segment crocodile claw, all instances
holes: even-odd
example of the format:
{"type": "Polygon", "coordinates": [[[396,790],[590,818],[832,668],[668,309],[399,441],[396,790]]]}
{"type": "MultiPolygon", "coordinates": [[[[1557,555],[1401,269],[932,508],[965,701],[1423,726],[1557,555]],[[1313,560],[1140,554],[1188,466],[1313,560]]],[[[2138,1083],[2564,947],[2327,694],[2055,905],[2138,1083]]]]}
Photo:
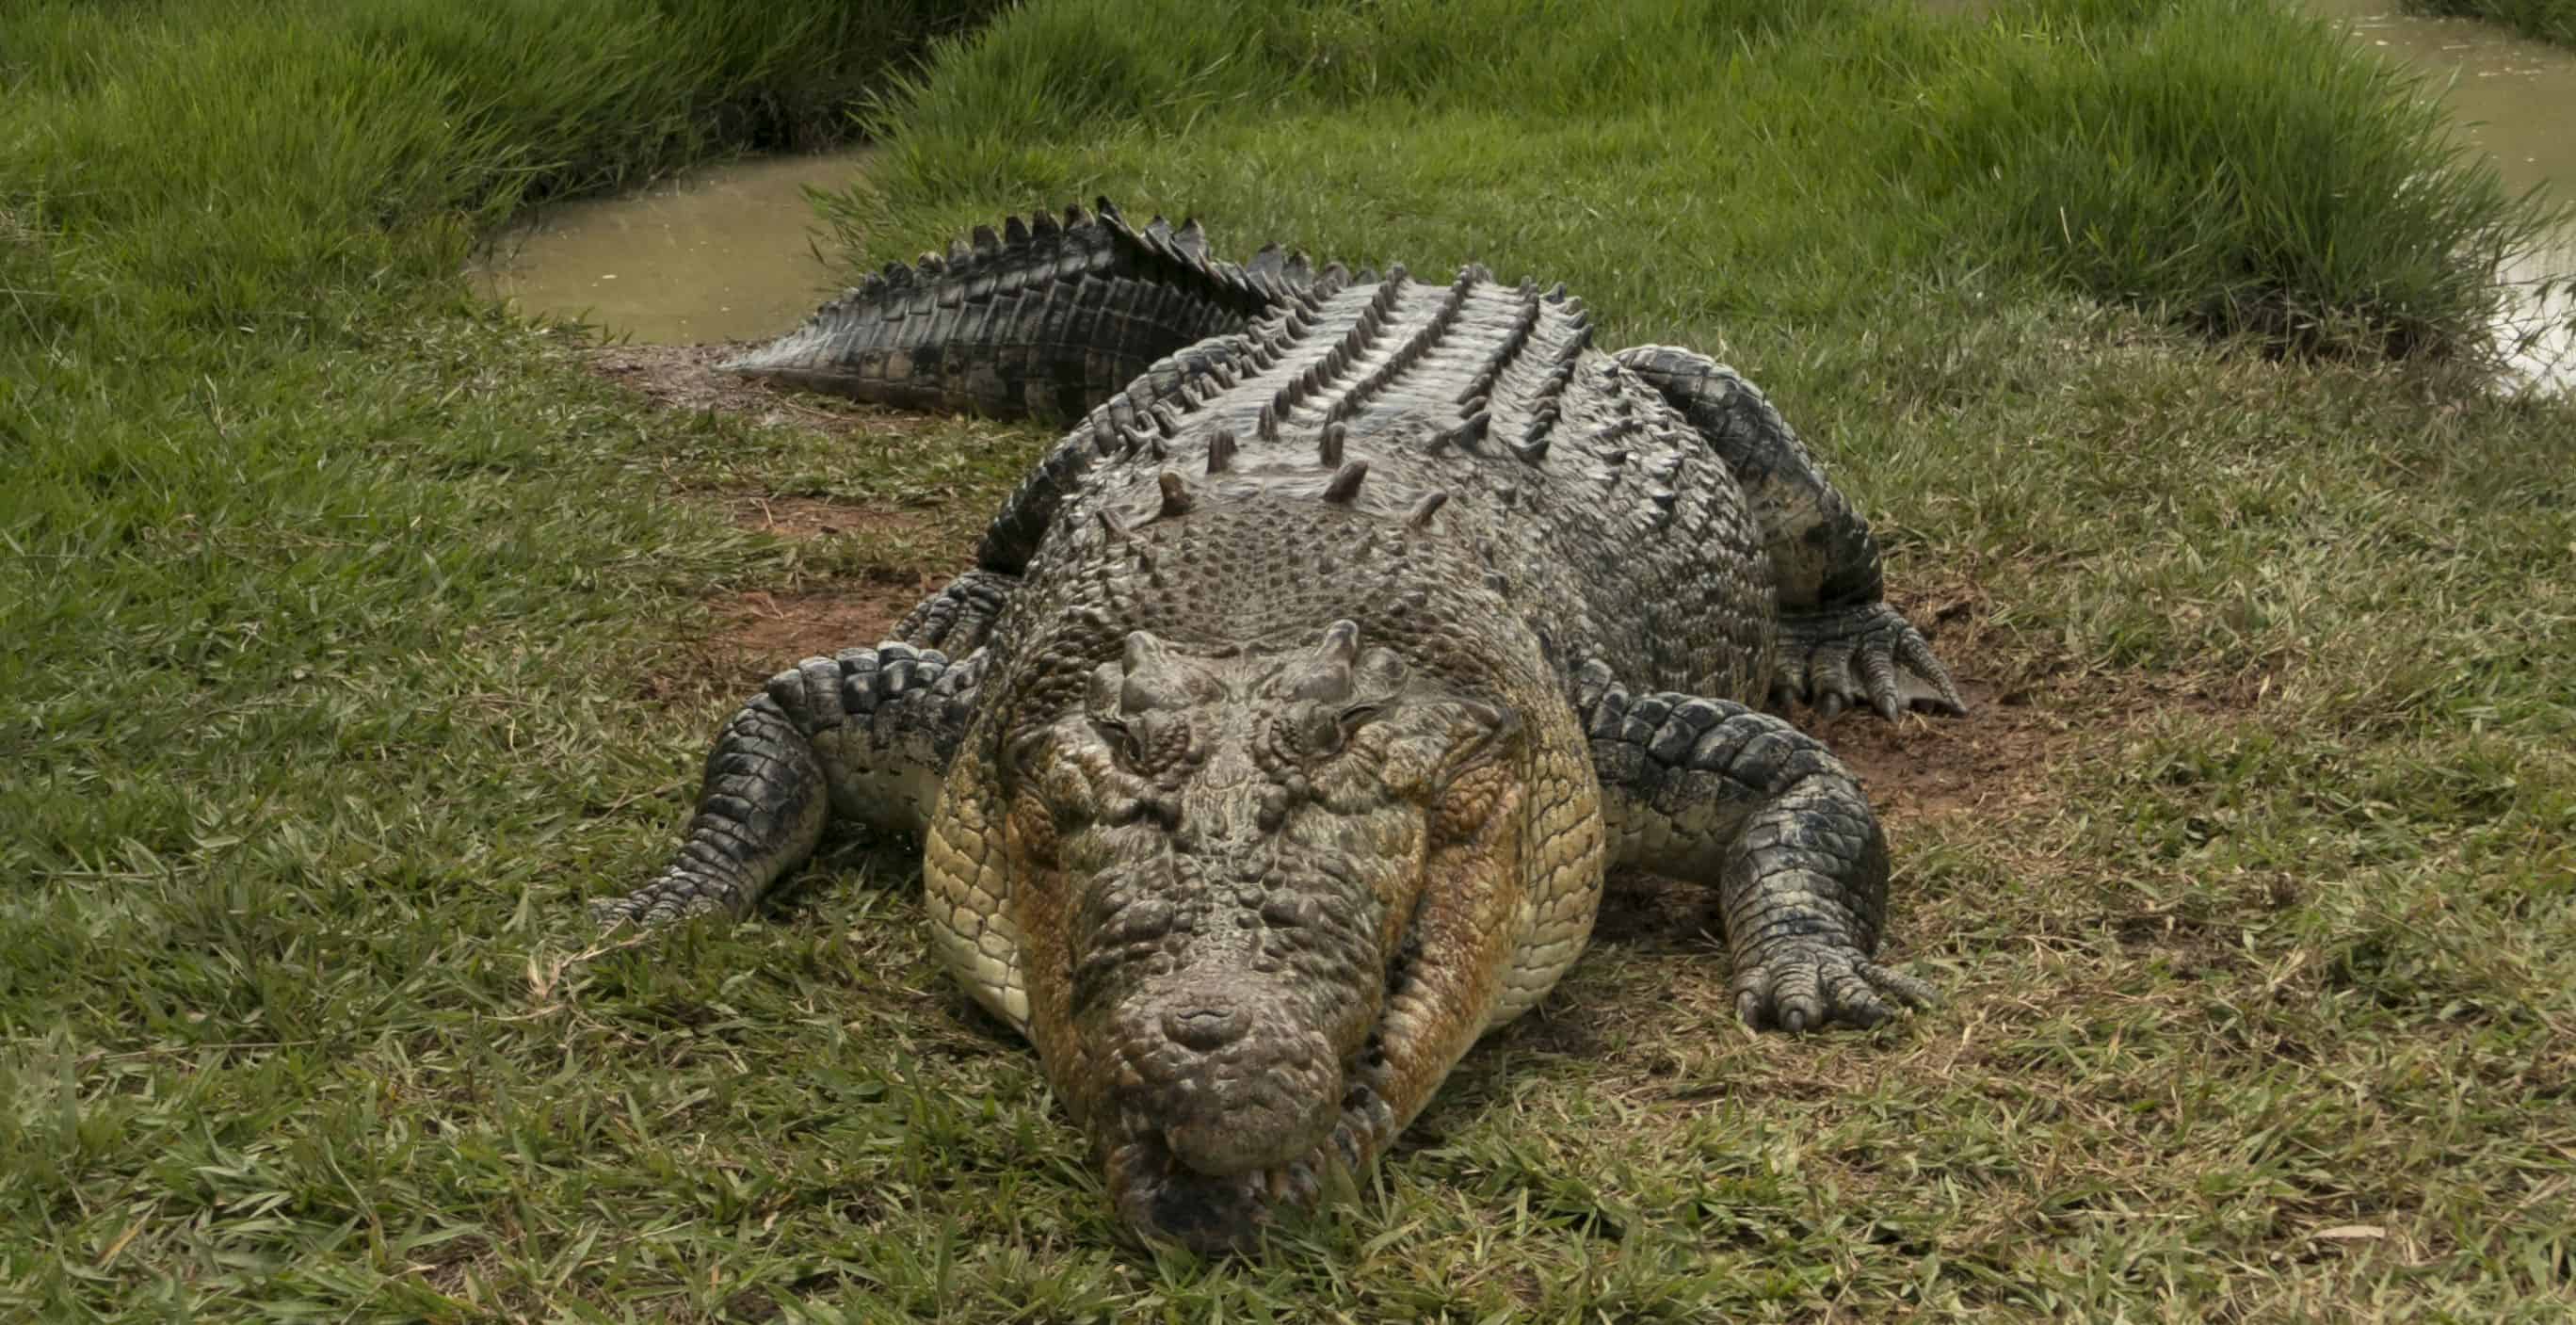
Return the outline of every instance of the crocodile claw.
{"type": "Polygon", "coordinates": [[[1930,984],[1862,957],[1847,948],[1803,945],[1776,951],[1765,961],[1737,971],[1731,986],[1741,1018],[1756,1029],[1777,1028],[1797,1033],[1836,1025],[1867,1028],[1895,1017],[1899,1008],[1929,1008],[1937,997],[1930,984]]]}
{"type": "Polygon", "coordinates": [[[1784,617],[1771,690],[1772,701],[1780,708],[1800,699],[1813,706],[1820,718],[1831,719],[1848,707],[1866,705],[1891,722],[1910,709],[1955,716],[1966,713],[1966,705],[1949,673],[1914,626],[1884,602],[1852,608],[1784,617]]]}

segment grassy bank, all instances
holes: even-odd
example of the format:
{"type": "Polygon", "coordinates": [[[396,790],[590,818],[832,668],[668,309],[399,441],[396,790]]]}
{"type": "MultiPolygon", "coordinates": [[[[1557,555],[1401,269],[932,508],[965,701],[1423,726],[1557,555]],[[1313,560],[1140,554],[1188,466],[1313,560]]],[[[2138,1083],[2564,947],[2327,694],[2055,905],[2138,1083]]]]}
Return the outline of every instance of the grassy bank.
{"type": "Polygon", "coordinates": [[[2530,38],[2576,46],[2576,0],[2410,0],[2409,8],[2418,12],[2480,19],[2503,24],[2530,38]]]}
{"type": "Polygon", "coordinates": [[[1039,6],[954,54],[888,128],[888,163],[869,187],[900,204],[890,215],[863,193],[846,210],[882,236],[960,222],[997,197],[1052,197],[1097,184],[1179,202],[1253,231],[1296,235],[1342,255],[1463,251],[1549,269],[1617,301],[1717,296],[1750,309],[1846,309],[1893,276],[1976,268],[1987,282],[2033,280],[2281,348],[2404,354],[2466,350],[2497,306],[2488,275],[2497,259],[2530,246],[2549,217],[2513,202],[2486,162],[2450,151],[2437,108],[2404,94],[2390,76],[2351,60],[2323,22],[2265,5],[2002,4],[1976,23],[1852,0],[1661,9],[1617,4],[1578,23],[1530,6],[1420,2],[1210,14],[1083,2],[1039,6]],[[1563,182],[1550,193],[1511,192],[1508,180],[1535,165],[1563,182]],[[1675,268],[1723,278],[1675,286],[1675,268]]]}
{"type": "Polygon", "coordinates": [[[912,251],[1006,208],[1093,194],[1202,216],[1238,255],[1268,236],[1434,275],[1465,259],[1577,286],[1613,344],[1691,342],[1744,366],[1830,458],[1894,549],[1893,582],[1975,689],[1975,717],[1890,735],[1849,717],[1826,730],[1884,803],[1899,857],[1897,955],[1949,991],[1944,1009],[1879,1034],[1796,1042],[1735,1031],[1705,908],[1646,888],[1549,1005],[1472,1056],[1360,1199],[1259,1266],[1186,1264],[1126,1248],[1030,1057],[939,980],[924,953],[907,850],[846,849],[765,924],[586,956],[577,902],[649,874],[682,819],[702,740],[758,664],[703,652],[740,600],[884,590],[885,575],[939,570],[1039,434],[960,423],[853,437],[648,407],[581,371],[566,340],[492,318],[451,275],[474,231],[532,195],[596,186],[814,124],[886,69],[880,28],[795,7],[534,5],[500,20],[354,0],[305,10],[44,6],[0,19],[0,712],[0,1267],[0,1315],[405,1318],[1457,1318],[2556,1319],[2576,1289],[2576,993],[2576,720],[2557,661],[2576,653],[2567,405],[2487,396],[2460,350],[2487,296],[2457,265],[2522,233],[2490,181],[2450,173],[2304,23],[2217,7],[2020,6],[1974,22],[1859,4],[1588,7],[1580,21],[1477,7],[1304,5],[1258,21],[1158,5],[1031,4],[942,56],[889,128],[869,257],[912,251]],[[931,525],[920,550],[743,533],[723,513],[745,493],[931,525]]]}

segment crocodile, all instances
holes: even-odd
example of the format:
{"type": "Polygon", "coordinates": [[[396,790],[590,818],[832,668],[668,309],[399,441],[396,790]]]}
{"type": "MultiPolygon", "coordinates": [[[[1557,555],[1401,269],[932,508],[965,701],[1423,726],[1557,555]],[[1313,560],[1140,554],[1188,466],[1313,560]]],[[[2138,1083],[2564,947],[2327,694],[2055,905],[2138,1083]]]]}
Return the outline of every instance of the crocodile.
{"type": "Polygon", "coordinates": [[[1133,225],[1105,201],[1009,222],[869,278],[735,371],[880,402],[1072,421],[992,520],[972,568],[914,609],[889,639],[782,670],[720,730],[682,847],[658,878],[594,909],[606,924],[747,911],[838,822],[918,836],[935,952],[978,1003],[1033,1042],[1048,1078],[1100,1158],[1116,1213],[1139,1234],[1211,1252],[1246,1248],[1374,1162],[1478,1037],[1537,1005],[1586,945],[1608,871],[1635,869],[1713,885],[1731,953],[1734,1010],[1755,1027],[1869,1026],[1932,1000],[1927,983],[1878,962],[1890,858],[1855,776],[1777,711],[1966,712],[1957,687],[1920,633],[1884,601],[1878,544],[1777,410],[1744,377],[1685,348],[1595,350],[1581,299],[1467,267],[1446,283],[1314,263],[1271,245],[1243,265],[1214,258],[1198,223],[1133,225]]]}

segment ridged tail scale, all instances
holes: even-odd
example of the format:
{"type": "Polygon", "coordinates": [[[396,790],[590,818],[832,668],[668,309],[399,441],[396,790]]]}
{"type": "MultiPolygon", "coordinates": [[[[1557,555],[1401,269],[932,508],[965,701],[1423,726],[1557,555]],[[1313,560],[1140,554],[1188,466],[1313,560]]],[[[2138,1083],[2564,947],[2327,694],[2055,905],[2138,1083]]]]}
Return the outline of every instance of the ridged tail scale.
{"type": "Polygon", "coordinates": [[[1339,263],[1315,269],[1304,255],[1268,245],[1247,265],[1213,259],[1195,219],[1176,228],[1159,215],[1137,230],[1106,200],[1089,213],[1079,207],[1007,219],[1001,231],[982,225],[943,256],[927,253],[911,266],[896,263],[819,309],[798,331],[722,366],[732,371],[891,406],[1064,420],[1083,417],[1163,357],[1211,336],[1234,332],[1297,299],[1327,296],[1350,279],[1339,263]]]}

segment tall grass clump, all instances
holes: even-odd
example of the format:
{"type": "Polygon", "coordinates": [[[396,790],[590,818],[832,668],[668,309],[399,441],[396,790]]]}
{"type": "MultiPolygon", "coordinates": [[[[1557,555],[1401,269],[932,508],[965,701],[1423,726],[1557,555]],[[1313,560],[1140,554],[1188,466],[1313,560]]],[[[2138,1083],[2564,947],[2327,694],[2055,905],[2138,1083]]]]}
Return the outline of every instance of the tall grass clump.
{"type": "Polygon", "coordinates": [[[53,234],[70,261],[55,317],[90,309],[125,327],[236,326],[282,313],[308,322],[330,291],[445,279],[472,235],[525,202],[642,178],[715,153],[816,144],[849,133],[859,100],[934,35],[952,30],[980,7],[893,0],[858,6],[524,0],[461,7],[428,0],[344,0],[292,7],[217,0],[205,4],[101,8],[59,0],[38,0],[1,14],[0,202],[22,225],[53,234]]]}
{"type": "Polygon", "coordinates": [[[2503,24],[2529,38],[2576,46],[2576,0],[2408,0],[2406,8],[2413,12],[2478,19],[2503,24]]]}
{"type": "Polygon", "coordinates": [[[2549,218],[2509,196],[2492,165],[2454,141],[2438,105],[2401,76],[2349,56],[2326,23],[2281,6],[2189,0],[2159,7],[2054,3],[2006,5],[1953,65],[1922,86],[1923,166],[1932,197],[1964,197],[2013,253],[2096,296],[2166,311],[2216,335],[2249,335],[2291,349],[2357,349],[2397,356],[2480,343],[2499,303],[2493,275],[2502,261],[2531,247],[2549,218]]]}
{"type": "Polygon", "coordinates": [[[2276,347],[2392,354],[2479,349],[2495,305],[2493,270],[2551,220],[2458,150],[2439,114],[2401,78],[2352,58],[2325,24],[2272,6],[2184,0],[2154,7],[2060,2],[2009,5],[1988,17],[1944,20],[1901,5],[1586,6],[1580,15],[1489,0],[1263,10],[1093,0],[1027,7],[937,54],[932,71],[884,118],[885,161],[846,214],[882,232],[889,205],[904,209],[903,232],[963,221],[966,199],[1058,198],[1115,181],[1118,190],[1260,226],[1295,220],[1293,234],[1321,246],[1405,239],[1419,231],[1487,258],[1544,233],[1605,262],[1564,268],[1566,245],[1542,242],[1561,273],[1606,296],[1670,285],[1647,274],[1723,261],[1719,292],[1762,287],[1766,302],[1806,305],[1797,287],[1821,285],[1823,303],[1852,287],[1976,269],[1983,279],[2029,277],[2135,305],[2220,337],[2251,336],[2276,347]],[[1489,214],[1493,182],[1517,173],[1548,179],[1587,212],[1489,214]],[[1346,228],[1332,216],[1279,194],[1373,198],[1397,213],[1346,228]],[[1646,180],[1669,181],[1693,198],[1650,219],[1618,214],[1646,180]],[[1586,242],[1641,223],[1645,241],[1586,242]],[[1256,155],[1269,164],[1254,180],[1230,163],[1256,155]]]}

